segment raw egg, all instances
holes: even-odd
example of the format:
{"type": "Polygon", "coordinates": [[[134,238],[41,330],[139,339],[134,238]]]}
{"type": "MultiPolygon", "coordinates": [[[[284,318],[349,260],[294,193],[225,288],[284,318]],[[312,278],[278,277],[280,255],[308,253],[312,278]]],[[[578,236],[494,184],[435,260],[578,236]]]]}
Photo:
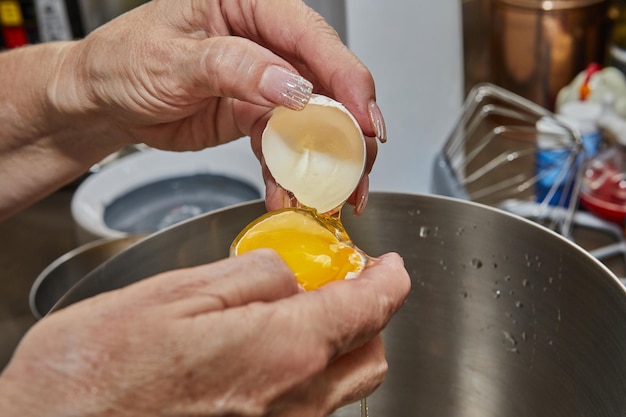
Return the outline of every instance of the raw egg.
{"type": "Polygon", "coordinates": [[[235,241],[233,251],[239,255],[258,248],[271,248],[277,252],[294,273],[299,284],[306,290],[313,290],[333,280],[355,278],[365,265],[365,257],[351,242],[341,224],[330,217],[321,216],[309,209],[301,208],[286,208],[268,213],[246,227],[235,241]]]}
{"type": "Polygon", "coordinates": [[[332,281],[356,277],[366,264],[368,257],[352,243],[340,219],[341,208],[357,186],[364,172],[366,157],[365,139],[357,122],[347,109],[338,102],[324,96],[314,95],[302,111],[297,111],[281,107],[275,108],[262,136],[262,148],[266,166],[278,184],[292,195],[293,206],[269,212],[255,220],[242,230],[231,245],[231,255],[235,256],[258,248],[270,248],[276,251],[293,271],[299,284],[306,290],[312,290],[332,281]]]}

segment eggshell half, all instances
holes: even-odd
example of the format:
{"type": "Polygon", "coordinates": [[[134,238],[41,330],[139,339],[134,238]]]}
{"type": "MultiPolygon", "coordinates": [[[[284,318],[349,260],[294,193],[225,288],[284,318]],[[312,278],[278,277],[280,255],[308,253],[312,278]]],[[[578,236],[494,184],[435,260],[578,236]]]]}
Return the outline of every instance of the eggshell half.
{"type": "Polygon", "coordinates": [[[279,107],[275,109],[262,135],[262,149],[266,165],[278,184],[293,194],[300,204],[314,209],[321,213],[332,211],[342,205],[356,188],[363,174],[366,160],[366,150],[365,139],[356,120],[342,104],[325,96],[313,95],[306,107],[300,111],[279,107]]]}

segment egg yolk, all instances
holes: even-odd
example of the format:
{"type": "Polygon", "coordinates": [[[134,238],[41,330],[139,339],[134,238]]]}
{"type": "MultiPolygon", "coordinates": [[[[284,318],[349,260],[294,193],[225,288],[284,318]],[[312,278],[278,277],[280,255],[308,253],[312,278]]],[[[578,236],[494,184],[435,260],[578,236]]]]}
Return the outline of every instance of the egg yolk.
{"type": "Polygon", "coordinates": [[[306,210],[290,208],[271,212],[259,218],[240,233],[234,242],[231,249],[235,255],[261,248],[271,248],[277,252],[294,273],[299,284],[306,290],[312,290],[334,280],[340,280],[357,273],[363,268],[364,258],[353,246],[339,239],[338,235],[347,236],[343,230],[337,226],[333,220],[324,218],[306,210]]]}

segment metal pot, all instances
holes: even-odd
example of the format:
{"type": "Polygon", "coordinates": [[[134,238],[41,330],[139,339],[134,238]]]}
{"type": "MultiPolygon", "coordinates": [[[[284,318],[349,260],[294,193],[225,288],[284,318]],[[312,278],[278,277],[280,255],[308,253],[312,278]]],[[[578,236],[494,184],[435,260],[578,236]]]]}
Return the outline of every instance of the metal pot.
{"type": "Polygon", "coordinates": [[[603,63],[612,22],[608,12],[610,0],[465,0],[463,6],[464,50],[466,92],[479,82],[491,82],[516,93],[548,109],[554,109],[557,93],[592,62],[603,63]]]}
{"type": "Polygon", "coordinates": [[[491,50],[494,68],[494,82],[550,109],[554,109],[557,93],[591,62],[603,63],[610,26],[607,10],[610,1],[604,0],[555,0],[550,2],[533,0],[495,0],[494,5],[492,25],[491,50]]]}
{"type": "MultiPolygon", "coordinates": [[[[367,210],[361,218],[344,212],[343,221],[356,244],[373,256],[392,250],[400,253],[412,278],[412,291],[406,304],[383,333],[390,368],[386,381],[368,401],[371,416],[546,416],[557,417],[586,416],[621,417],[626,415],[626,329],[622,322],[626,316],[626,290],[608,269],[577,246],[558,235],[530,221],[475,203],[441,197],[372,192],[367,210]]],[[[245,225],[265,211],[262,201],[217,211],[185,222],[151,236],[119,254],[88,275],[55,306],[55,310],[92,295],[128,284],[162,271],[209,262],[228,256],[229,243],[245,225]]],[[[335,415],[355,415],[355,405],[337,411],[335,415]]]]}

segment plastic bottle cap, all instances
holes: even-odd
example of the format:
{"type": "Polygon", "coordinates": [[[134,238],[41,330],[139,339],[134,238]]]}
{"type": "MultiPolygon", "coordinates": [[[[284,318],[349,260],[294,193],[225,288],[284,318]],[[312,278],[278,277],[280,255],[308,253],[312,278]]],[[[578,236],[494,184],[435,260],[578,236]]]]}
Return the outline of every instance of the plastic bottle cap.
{"type": "Polygon", "coordinates": [[[586,101],[572,101],[563,104],[560,109],[558,119],[579,131],[582,136],[598,133],[598,121],[603,112],[603,107],[601,103],[586,101]]]}

